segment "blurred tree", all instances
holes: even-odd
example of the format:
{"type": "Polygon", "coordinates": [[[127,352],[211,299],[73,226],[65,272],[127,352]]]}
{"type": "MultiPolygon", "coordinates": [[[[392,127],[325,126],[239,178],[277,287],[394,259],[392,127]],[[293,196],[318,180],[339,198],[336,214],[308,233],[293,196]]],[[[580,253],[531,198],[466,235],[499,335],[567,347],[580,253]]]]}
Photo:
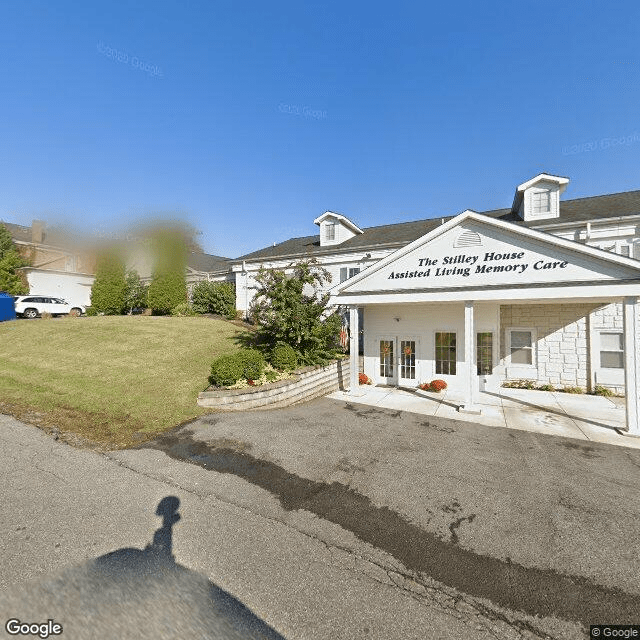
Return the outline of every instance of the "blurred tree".
{"type": "Polygon", "coordinates": [[[115,315],[122,314],[125,308],[125,302],[127,287],[124,262],[119,253],[113,250],[109,250],[102,253],[97,262],[96,271],[96,276],[91,293],[91,306],[94,311],[108,315],[115,315]]]}
{"type": "Polygon", "coordinates": [[[13,295],[23,295],[28,293],[29,289],[26,283],[26,279],[18,269],[28,265],[29,261],[21,256],[11,237],[10,233],[4,224],[0,224],[0,291],[4,291],[13,295]]]}

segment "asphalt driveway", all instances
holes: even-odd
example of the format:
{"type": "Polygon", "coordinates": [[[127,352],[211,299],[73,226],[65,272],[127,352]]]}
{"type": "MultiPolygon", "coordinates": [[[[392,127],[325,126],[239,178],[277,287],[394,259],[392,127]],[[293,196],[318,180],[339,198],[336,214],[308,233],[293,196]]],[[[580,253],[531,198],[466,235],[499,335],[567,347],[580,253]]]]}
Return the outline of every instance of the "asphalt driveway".
{"type": "MultiPolygon", "coordinates": [[[[113,452],[103,456],[43,440],[38,446],[65,447],[65,457],[81,456],[83,466],[100,463],[101,475],[125,476],[102,491],[92,483],[90,489],[75,475],[75,494],[88,490],[114,531],[114,523],[127,518],[131,503],[149,483],[157,494],[169,489],[183,500],[182,520],[174,533],[173,551],[178,562],[222,585],[285,637],[298,638],[454,638],[583,637],[590,623],[640,623],[640,451],[605,444],[483,426],[464,422],[323,399],[288,409],[237,414],[210,414],[136,450],[113,452]],[[236,532],[228,539],[217,531],[236,532]]],[[[48,525],[39,521],[41,532],[31,544],[14,527],[4,532],[18,541],[24,553],[16,555],[7,543],[0,558],[11,571],[5,586],[44,574],[39,558],[48,525]]],[[[84,544],[76,562],[119,548],[123,538],[102,534],[98,550],[84,544]]],[[[10,509],[29,510],[52,491],[43,486],[35,497],[9,500],[10,509]]],[[[78,542],[91,537],[96,528],[84,522],[78,542]]],[[[67,567],[68,557],[61,553],[60,562],[48,563],[48,570],[67,567]]],[[[79,507],[66,504],[71,520],[79,507]]],[[[50,462],[37,462],[51,474],[50,462]]]]}

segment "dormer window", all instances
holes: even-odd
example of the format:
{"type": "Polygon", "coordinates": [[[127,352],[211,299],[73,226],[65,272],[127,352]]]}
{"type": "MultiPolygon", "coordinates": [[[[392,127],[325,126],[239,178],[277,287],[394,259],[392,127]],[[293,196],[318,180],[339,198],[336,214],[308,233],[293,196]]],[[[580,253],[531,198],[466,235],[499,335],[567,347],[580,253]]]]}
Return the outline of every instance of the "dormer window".
{"type": "Polygon", "coordinates": [[[537,215],[549,213],[551,209],[551,204],[550,191],[547,190],[543,191],[535,192],[531,194],[532,200],[531,204],[532,208],[532,215],[537,215]]]}
{"type": "Polygon", "coordinates": [[[544,173],[542,173],[517,187],[512,207],[512,211],[525,221],[535,221],[552,219],[560,217],[560,196],[566,189],[569,179],[544,173]]]}
{"type": "Polygon", "coordinates": [[[340,245],[356,235],[364,233],[354,223],[342,215],[331,211],[327,211],[313,221],[320,226],[320,245],[325,246],[340,245]]]}
{"type": "Polygon", "coordinates": [[[332,221],[326,221],[324,227],[325,225],[325,241],[335,241],[336,237],[336,223],[332,221]]]}

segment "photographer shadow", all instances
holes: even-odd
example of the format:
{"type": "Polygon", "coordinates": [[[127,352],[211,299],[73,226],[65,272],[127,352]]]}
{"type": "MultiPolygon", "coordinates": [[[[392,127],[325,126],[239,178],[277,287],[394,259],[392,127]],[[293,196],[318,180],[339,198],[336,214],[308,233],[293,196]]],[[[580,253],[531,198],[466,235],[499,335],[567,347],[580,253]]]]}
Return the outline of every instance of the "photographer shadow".
{"type": "Polygon", "coordinates": [[[175,562],[172,550],[172,528],[181,518],[178,509],[180,502],[176,496],[167,496],[159,502],[155,513],[162,517],[162,526],[156,530],[152,542],[143,549],[122,548],[37,582],[21,586],[0,602],[26,619],[52,619],[63,625],[63,633],[73,638],[105,638],[112,637],[137,639],[210,638],[230,640],[285,640],[282,636],[236,598],[201,575],[175,562]]]}

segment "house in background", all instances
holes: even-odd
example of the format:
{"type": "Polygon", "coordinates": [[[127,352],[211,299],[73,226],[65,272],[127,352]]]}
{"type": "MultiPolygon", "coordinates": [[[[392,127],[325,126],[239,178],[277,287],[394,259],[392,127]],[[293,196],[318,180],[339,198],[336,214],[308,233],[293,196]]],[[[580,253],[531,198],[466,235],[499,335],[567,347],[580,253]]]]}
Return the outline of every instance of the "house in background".
{"type": "MultiPolygon", "coordinates": [[[[96,240],[74,237],[55,228],[49,230],[44,221],[34,220],[31,227],[5,222],[0,223],[6,226],[20,253],[31,262],[30,266],[23,268],[32,295],[40,294],[63,298],[72,304],[90,306],[91,288],[95,279],[96,258],[100,248],[114,241],[123,249],[128,269],[135,269],[146,283],[150,282],[154,264],[147,244],[139,238],[129,238],[125,241],[109,240],[96,240]]],[[[195,252],[191,252],[187,257],[186,281],[189,289],[199,280],[220,281],[233,280],[228,258],[195,252]]]]}
{"type": "Polygon", "coordinates": [[[8,230],[19,252],[30,261],[30,266],[23,268],[31,294],[43,294],[63,298],[72,304],[87,306],[90,304],[90,294],[95,272],[95,256],[89,248],[77,239],[56,229],[48,229],[45,222],[35,219],[30,227],[0,221],[8,230]]]}

